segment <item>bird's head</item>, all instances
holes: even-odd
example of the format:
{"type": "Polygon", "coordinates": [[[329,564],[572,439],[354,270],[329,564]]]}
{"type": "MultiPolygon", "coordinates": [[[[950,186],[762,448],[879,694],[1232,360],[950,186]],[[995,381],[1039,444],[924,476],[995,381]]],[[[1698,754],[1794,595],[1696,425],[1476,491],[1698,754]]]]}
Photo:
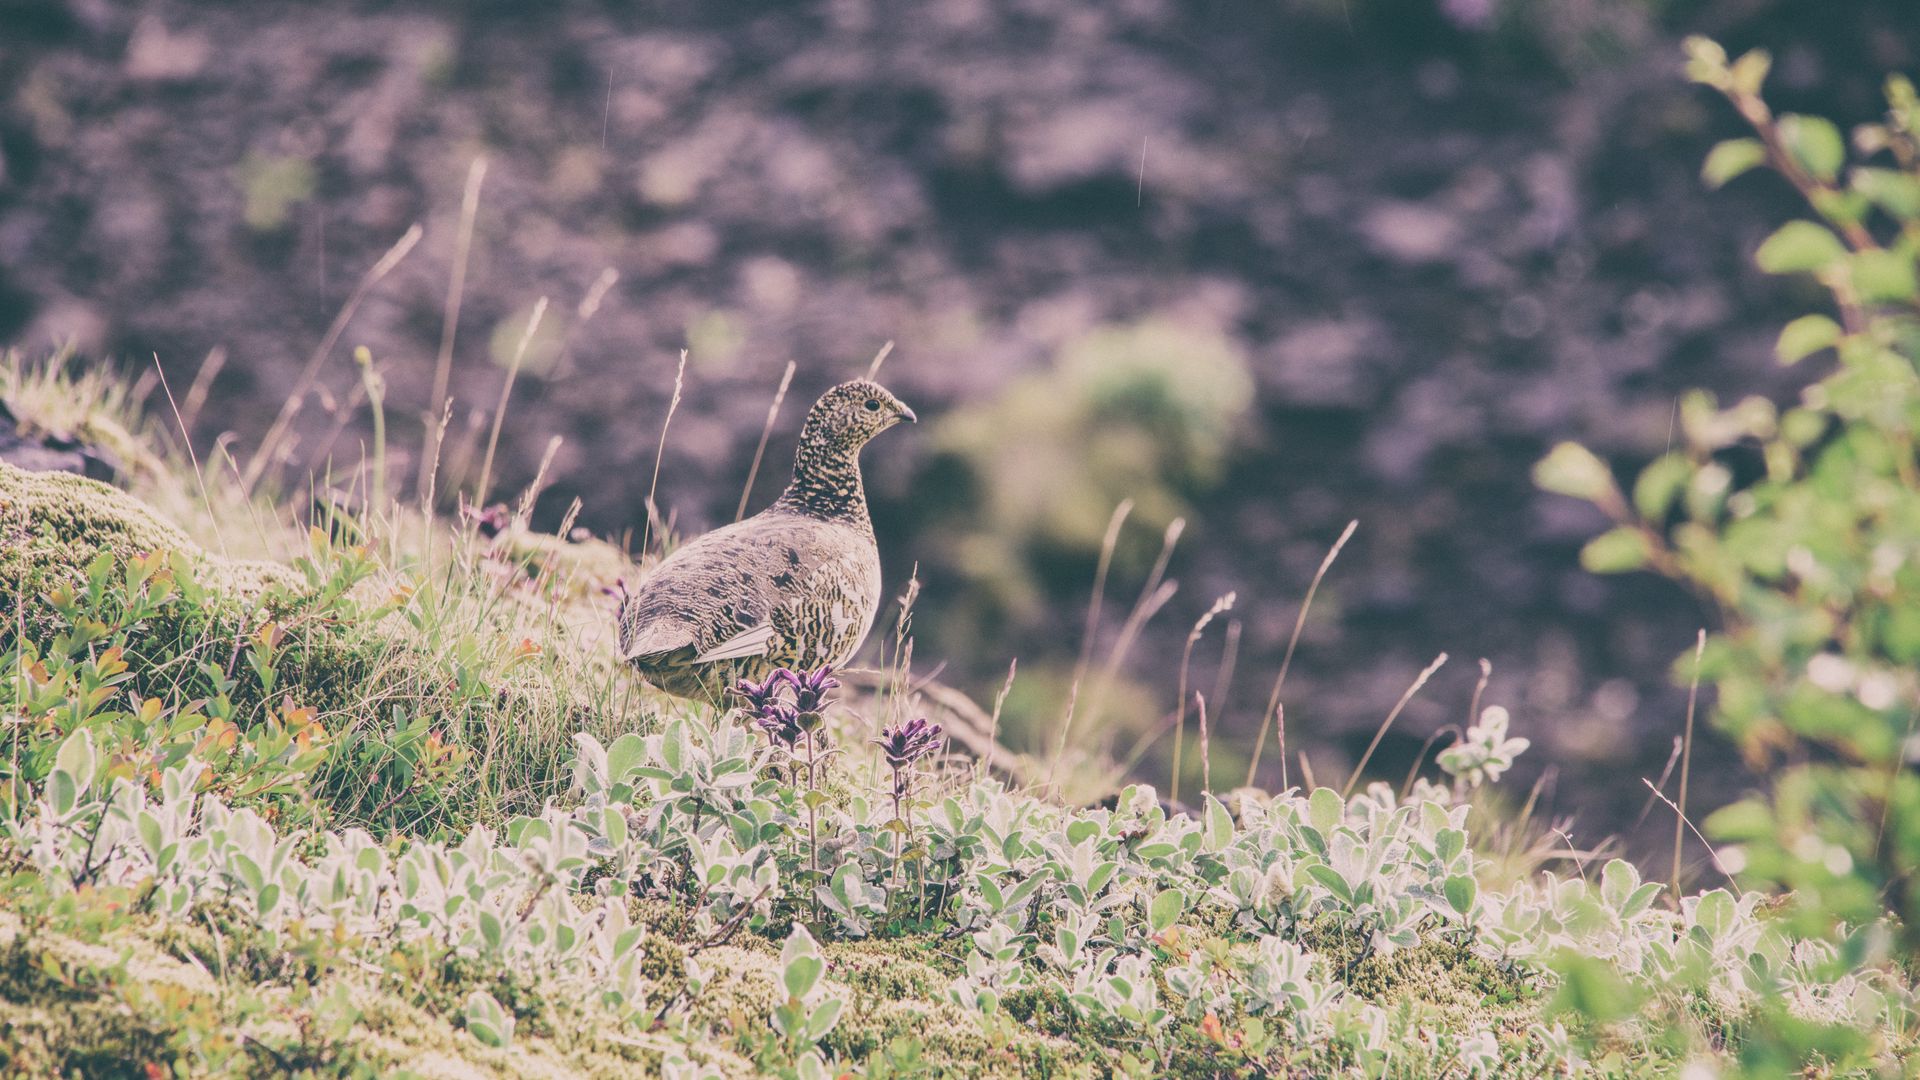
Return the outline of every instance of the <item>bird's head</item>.
{"type": "Polygon", "coordinates": [[[832,445],[856,450],[877,434],[903,421],[917,421],[915,413],[884,387],[868,380],[854,380],[833,387],[814,404],[807,417],[803,439],[810,435],[832,445]]]}

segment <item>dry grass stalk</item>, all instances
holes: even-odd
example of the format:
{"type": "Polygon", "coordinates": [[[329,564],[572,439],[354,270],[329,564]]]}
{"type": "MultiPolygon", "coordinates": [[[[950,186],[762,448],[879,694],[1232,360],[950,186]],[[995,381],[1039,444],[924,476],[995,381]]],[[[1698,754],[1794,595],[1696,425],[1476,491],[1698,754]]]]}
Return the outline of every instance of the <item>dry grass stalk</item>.
{"type": "Polygon", "coordinates": [[[664,419],[656,451],[656,458],[646,502],[647,517],[639,557],[644,558],[650,549],[655,520],[658,515],[656,497],[658,480],[671,421],[681,400],[689,350],[681,349],[668,410],[664,419]]]}
{"type": "Polygon", "coordinates": [[[184,432],[192,430],[209,395],[213,382],[228,361],[228,350],[222,345],[216,345],[209,352],[198,369],[182,404],[174,407],[176,418],[184,432]]]}
{"type": "Polygon", "coordinates": [[[878,351],[870,364],[865,376],[868,381],[876,380],[881,366],[888,357],[896,344],[893,340],[888,340],[878,351]]]}
{"type": "Polygon", "coordinates": [[[482,184],[487,170],[487,162],[484,156],[477,156],[470,164],[464,188],[459,224],[448,291],[443,310],[443,324],[428,407],[422,418],[429,440],[425,447],[417,484],[424,489],[428,483],[428,471],[433,468],[439,452],[438,436],[444,433],[444,425],[436,426],[433,419],[446,409],[456,331],[462,306],[472,238],[482,184]]]}
{"type": "Polygon", "coordinates": [[[1166,527],[1160,552],[1103,665],[1099,678],[1094,684],[1086,716],[1095,720],[1101,715],[1121,665],[1125,662],[1137,637],[1146,624],[1171,598],[1177,590],[1177,582],[1161,582],[1185,525],[1184,518],[1176,518],[1166,527]]]}
{"type": "Polygon", "coordinates": [[[1707,634],[1702,628],[1698,633],[1683,738],[1679,783],[1679,791],[1672,857],[1672,896],[1677,907],[1681,894],[1682,845],[1684,838],[1683,828],[1691,826],[1686,817],[1686,808],[1688,800],[1692,743],[1702,662],[1707,634]]]}
{"type": "MultiPolygon", "coordinates": [[[[998,748],[997,734],[1004,703],[1012,688],[1017,670],[1017,658],[1010,661],[1008,672],[1002,687],[996,696],[990,718],[987,734],[987,745],[985,753],[978,761],[985,770],[990,772],[994,764],[994,756],[998,748]]],[[[977,781],[981,770],[977,767],[976,776],[977,781]]]]}
{"type": "Polygon", "coordinates": [[[1357,763],[1342,791],[1342,798],[1349,797],[1364,769],[1382,739],[1403,709],[1438,669],[1448,661],[1448,655],[1443,652],[1426,667],[1402,695],[1375,733],[1367,748],[1357,763]]]}
{"type": "MultiPolygon", "coordinates": [[[[1250,788],[1254,783],[1264,746],[1266,729],[1265,717],[1276,717],[1280,704],[1280,696],[1309,611],[1321,582],[1345,545],[1356,531],[1358,523],[1356,519],[1350,521],[1328,552],[1311,580],[1310,585],[1296,619],[1282,663],[1269,697],[1262,723],[1259,728],[1245,783],[1250,788]]],[[[1282,769],[1282,790],[1288,788],[1284,743],[1280,749],[1282,769]]],[[[1284,733],[1284,721],[1280,721],[1280,730],[1284,733]]]]}
{"type": "Polygon", "coordinates": [[[736,510],[735,522],[742,520],[767,446],[779,412],[796,370],[796,363],[790,360],[787,364],[768,412],[736,510]]]}
{"type": "Polygon", "coordinates": [[[1190,663],[1193,649],[1207,627],[1215,617],[1231,609],[1236,599],[1235,592],[1228,592],[1218,599],[1195,623],[1186,638],[1179,673],[1179,685],[1177,693],[1177,711],[1171,780],[1169,790],[1169,800],[1177,804],[1183,759],[1184,732],[1190,663]]]}
{"type": "Polygon", "coordinates": [[[1211,793],[1210,760],[1210,746],[1208,716],[1205,696],[1195,693],[1199,732],[1203,798],[1211,793]]]}
{"type": "Polygon", "coordinates": [[[526,354],[545,314],[549,301],[548,297],[542,296],[535,304],[525,329],[512,356],[507,375],[492,420],[479,482],[476,488],[475,505],[484,510],[491,483],[493,465],[499,436],[508,402],[526,354]]]}
{"type": "Polygon", "coordinates": [[[330,325],[320,344],[313,352],[247,468],[240,476],[242,494],[250,493],[267,467],[271,464],[294,416],[298,412],[322,365],[360,305],[375,286],[401,262],[417,244],[424,232],[418,223],[410,227],[362,277],[330,325]]]}
{"type": "Polygon", "coordinates": [[[1121,501],[1112,513],[1102,541],[1080,650],[1074,670],[1073,682],[1078,683],[1084,678],[1089,667],[1098,630],[1098,622],[1103,607],[1106,582],[1117,545],[1119,532],[1134,506],[1130,498],[1121,501]]]}

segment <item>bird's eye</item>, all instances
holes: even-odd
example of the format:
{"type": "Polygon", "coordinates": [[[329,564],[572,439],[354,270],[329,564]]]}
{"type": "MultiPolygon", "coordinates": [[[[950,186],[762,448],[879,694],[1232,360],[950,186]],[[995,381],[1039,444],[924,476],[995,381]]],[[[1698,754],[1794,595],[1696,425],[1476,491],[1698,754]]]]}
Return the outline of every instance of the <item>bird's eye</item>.
{"type": "Polygon", "coordinates": [[[865,401],[864,406],[868,411],[878,411],[881,407],[880,402],[876,399],[870,398],[865,401]]]}

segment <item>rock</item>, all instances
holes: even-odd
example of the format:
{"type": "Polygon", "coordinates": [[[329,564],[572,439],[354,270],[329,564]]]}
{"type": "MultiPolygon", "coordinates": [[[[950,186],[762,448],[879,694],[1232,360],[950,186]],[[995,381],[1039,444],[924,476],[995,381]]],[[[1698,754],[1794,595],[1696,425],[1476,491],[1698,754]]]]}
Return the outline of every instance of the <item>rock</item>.
{"type": "Polygon", "coordinates": [[[112,481],[120,472],[120,468],[110,455],[99,449],[88,447],[76,440],[49,435],[38,438],[21,433],[18,421],[4,403],[0,401],[0,460],[28,472],[58,472],[74,474],[101,481],[112,481]]]}

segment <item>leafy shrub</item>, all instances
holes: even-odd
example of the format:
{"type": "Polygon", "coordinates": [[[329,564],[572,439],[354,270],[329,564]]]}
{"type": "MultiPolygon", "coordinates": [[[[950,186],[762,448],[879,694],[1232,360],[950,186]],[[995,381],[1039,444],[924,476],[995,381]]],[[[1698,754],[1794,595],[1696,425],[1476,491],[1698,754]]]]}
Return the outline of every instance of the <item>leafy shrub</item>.
{"type": "Polygon", "coordinates": [[[1688,583],[1717,605],[1725,625],[1707,641],[1700,671],[1718,689],[1716,720],[1771,777],[1770,792],[1715,812],[1706,828],[1724,842],[1718,862],[1747,881],[1786,886],[1809,926],[1868,925],[1889,905],[1900,914],[1910,944],[1920,943],[1920,773],[1914,769],[1920,690],[1920,468],[1914,448],[1920,413],[1920,313],[1920,97],[1904,77],[1888,80],[1888,118],[1853,131],[1854,159],[1836,125],[1818,117],[1774,114],[1760,95],[1770,58],[1759,50],[1731,61],[1717,44],[1690,41],[1690,77],[1722,93],[1756,132],[1715,146],[1703,174],[1714,187],[1761,167],[1785,179],[1805,197],[1815,216],[1785,224],[1759,247],[1755,260],[1768,272],[1810,276],[1823,287],[1832,308],[1791,321],[1780,333],[1776,354],[1783,364],[1819,364],[1820,373],[1784,411],[1758,397],[1722,407],[1702,391],[1680,402],[1684,446],[1651,462],[1624,491],[1607,465],[1576,444],[1557,446],[1535,471],[1543,487],[1593,502],[1616,521],[1615,528],[1587,544],[1581,561],[1596,573],[1651,569],[1688,583]]]}

